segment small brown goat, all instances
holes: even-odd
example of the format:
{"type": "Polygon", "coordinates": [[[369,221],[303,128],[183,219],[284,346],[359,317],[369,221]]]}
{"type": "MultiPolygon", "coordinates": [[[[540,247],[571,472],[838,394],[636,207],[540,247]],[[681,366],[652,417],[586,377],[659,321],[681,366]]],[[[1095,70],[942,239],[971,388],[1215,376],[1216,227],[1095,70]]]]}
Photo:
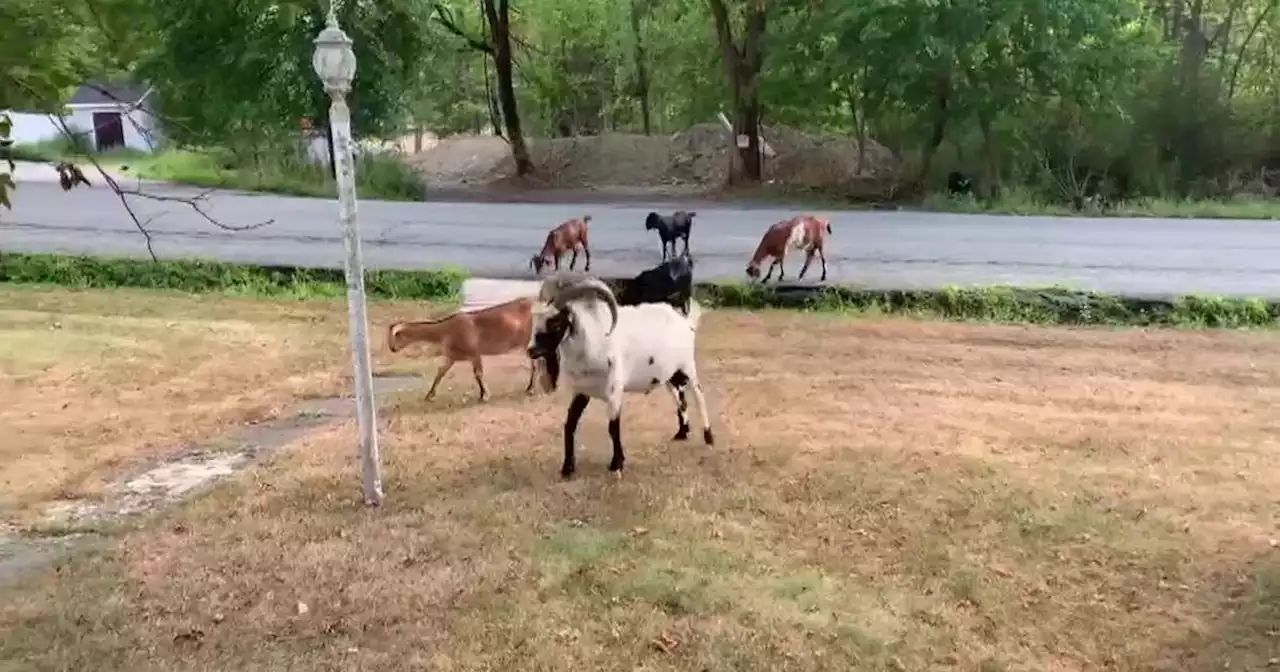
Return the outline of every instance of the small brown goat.
{"type": "Polygon", "coordinates": [[[592,218],[589,214],[577,219],[572,219],[564,222],[549,232],[542,248],[530,261],[530,267],[539,275],[546,266],[553,265],[555,270],[560,270],[560,258],[571,250],[573,254],[569,266],[570,270],[574,269],[580,247],[585,256],[585,264],[584,271],[590,271],[590,253],[588,243],[588,226],[592,218]]]}
{"type": "MultiPolygon", "coordinates": [[[[497,355],[528,347],[531,336],[534,300],[530,298],[519,298],[471,312],[457,312],[436,320],[392,323],[388,331],[388,348],[394,353],[413,343],[420,342],[432,343],[440,346],[444,360],[425,398],[432,399],[441,380],[457,361],[470,361],[480,390],[480,402],[488,399],[488,390],[483,379],[482,357],[497,355]]],[[[532,393],[537,369],[537,361],[531,360],[531,376],[525,393],[532,393]]]]}
{"type": "Polygon", "coordinates": [[[816,253],[821,260],[822,270],[820,281],[826,282],[827,268],[824,249],[827,238],[832,232],[828,218],[805,215],[801,215],[774,224],[766,231],[746,268],[747,275],[753,279],[759,278],[761,265],[766,258],[774,258],[762,282],[767,282],[772,275],[775,266],[779,268],[778,282],[784,281],[785,269],[783,265],[787,252],[792,248],[805,250],[806,254],[805,262],[799,274],[799,280],[803,278],[816,253]]]}

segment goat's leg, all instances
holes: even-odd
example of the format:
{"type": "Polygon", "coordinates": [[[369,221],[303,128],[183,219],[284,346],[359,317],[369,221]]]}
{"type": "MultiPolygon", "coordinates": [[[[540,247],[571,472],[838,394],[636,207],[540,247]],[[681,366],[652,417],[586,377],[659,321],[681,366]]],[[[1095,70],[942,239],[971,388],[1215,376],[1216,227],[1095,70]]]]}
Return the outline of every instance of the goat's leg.
{"type": "Polygon", "coordinates": [[[531,370],[528,384],[525,391],[526,394],[533,394],[535,382],[538,369],[538,364],[539,360],[531,358],[529,361],[531,370]]]}
{"type": "Polygon", "coordinates": [[[814,256],[814,252],[815,251],[811,250],[806,253],[806,258],[798,277],[798,280],[802,280],[807,270],[810,266],[814,256]]]}
{"type": "Polygon", "coordinates": [[[426,400],[430,400],[433,399],[437,389],[437,387],[443,378],[451,368],[455,362],[451,359],[446,357],[435,377],[426,396],[426,400]]]}
{"type": "Polygon", "coordinates": [[[821,273],[820,282],[825,282],[827,278],[827,265],[823,248],[819,247],[817,250],[821,263],[821,273]]]}
{"type": "Polygon", "coordinates": [[[570,478],[576,470],[575,447],[576,431],[582,415],[590,400],[588,396],[581,394],[576,394],[570,404],[564,426],[564,458],[561,471],[562,478],[570,478]]]}
{"type": "Polygon", "coordinates": [[[668,241],[664,238],[661,239],[662,249],[662,263],[668,261],[668,241]]]}
{"type": "Polygon", "coordinates": [[[710,446],[714,445],[714,439],[707,407],[703,391],[696,377],[692,377],[691,383],[698,408],[699,413],[703,421],[704,431],[704,440],[706,445],[710,446]]]}
{"type": "Polygon", "coordinates": [[[479,401],[486,401],[489,395],[488,391],[483,379],[483,369],[481,357],[477,356],[472,359],[473,372],[480,391],[479,401]]]}
{"type": "Polygon", "coordinates": [[[554,260],[554,269],[559,272],[560,269],[561,255],[556,253],[554,260]]]}
{"type": "MultiPolygon", "coordinates": [[[[689,233],[685,232],[683,236],[684,246],[684,256],[689,257],[689,233]]],[[[673,245],[672,253],[674,256],[674,240],[673,245]]]]}
{"type": "Polygon", "coordinates": [[[779,272],[778,282],[784,281],[785,277],[785,264],[786,250],[784,249],[783,253],[777,257],[777,261],[779,272]]]}
{"type": "Polygon", "coordinates": [[[764,277],[761,281],[762,284],[767,283],[771,277],[775,268],[778,262],[775,257],[771,262],[764,277]]]}
{"type": "Polygon", "coordinates": [[[569,266],[569,270],[574,270],[577,262],[579,253],[576,247],[572,251],[572,257],[569,266]]]}
{"type": "Polygon", "coordinates": [[[625,462],[625,457],[620,435],[620,419],[622,408],[622,392],[618,389],[609,400],[609,414],[610,418],[608,429],[612,444],[612,456],[609,466],[609,471],[617,477],[621,478],[625,462]]]}
{"type": "Polygon", "coordinates": [[[590,267],[591,256],[589,246],[584,242],[582,246],[583,251],[585,258],[584,272],[590,272],[590,267]]]}
{"type": "Polygon", "coordinates": [[[688,414],[688,405],[685,387],[668,382],[666,387],[671,394],[676,403],[678,425],[678,429],[672,440],[687,440],[689,431],[688,414]]]}

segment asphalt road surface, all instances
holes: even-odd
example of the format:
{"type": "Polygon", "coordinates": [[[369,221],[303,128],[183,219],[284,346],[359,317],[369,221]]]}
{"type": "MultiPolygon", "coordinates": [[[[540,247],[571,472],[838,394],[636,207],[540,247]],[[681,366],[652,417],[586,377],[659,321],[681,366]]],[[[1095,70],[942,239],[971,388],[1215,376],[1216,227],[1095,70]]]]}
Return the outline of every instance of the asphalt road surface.
{"type": "MultiPolygon", "coordinates": [[[[1056,285],[1148,296],[1191,293],[1280,297],[1280,222],[1260,221],[1056,218],[881,212],[833,212],[828,281],[881,288],[912,288],[979,284],[1056,285]]],[[[629,277],[661,260],[657,234],[643,230],[647,205],[360,202],[365,260],[371,268],[430,268],[448,264],[462,266],[475,275],[499,278],[530,277],[528,258],[538,250],[548,229],[569,217],[592,213],[593,274],[629,277]]],[[[250,231],[225,231],[206,221],[185,204],[128,197],[133,209],[153,233],[156,252],[162,258],[202,257],[244,262],[340,267],[344,256],[335,200],[220,192],[210,197],[205,209],[222,223],[235,227],[274,218],[275,223],[250,231]]],[[[20,176],[12,212],[0,211],[0,248],[18,251],[145,256],[145,241],[112,191],[100,186],[66,192],[29,170],[20,176]]],[[[744,267],[765,228],[796,210],[719,204],[688,204],[697,211],[691,245],[698,279],[744,279],[744,267]]],[[[191,195],[199,190],[147,183],[141,189],[155,195],[191,195]]],[[[798,273],[804,256],[793,253],[787,264],[789,281],[798,273]]],[[[818,278],[817,261],[805,281],[818,278]]]]}

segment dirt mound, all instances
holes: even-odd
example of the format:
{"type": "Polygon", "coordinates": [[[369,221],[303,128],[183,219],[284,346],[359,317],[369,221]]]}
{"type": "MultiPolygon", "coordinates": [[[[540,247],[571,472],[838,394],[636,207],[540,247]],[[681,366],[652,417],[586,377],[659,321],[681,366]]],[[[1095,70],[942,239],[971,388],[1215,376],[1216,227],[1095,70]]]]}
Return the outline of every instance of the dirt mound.
{"type": "Polygon", "coordinates": [[[423,174],[429,185],[450,186],[487,183],[500,176],[505,162],[510,164],[510,152],[508,144],[501,137],[476,135],[442,137],[429,148],[409,159],[423,174]]]}
{"type": "MultiPolygon", "coordinates": [[[[732,135],[720,124],[701,124],[672,135],[604,134],[597,136],[530,140],[530,153],[537,169],[537,181],[550,187],[569,188],[650,187],[694,187],[711,190],[727,185],[735,154],[732,135]]],[[[889,150],[869,139],[859,165],[858,143],[851,138],[814,135],[783,126],[766,127],[763,132],[775,155],[765,159],[765,179],[773,184],[806,189],[837,190],[846,193],[866,192],[868,184],[879,184],[896,174],[898,161],[889,150]]],[[[436,146],[412,158],[430,184],[441,186],[482,185],[507,181],[515,172],[507,142],[494,136],[454,136],[441,139],[436,146]]]]}

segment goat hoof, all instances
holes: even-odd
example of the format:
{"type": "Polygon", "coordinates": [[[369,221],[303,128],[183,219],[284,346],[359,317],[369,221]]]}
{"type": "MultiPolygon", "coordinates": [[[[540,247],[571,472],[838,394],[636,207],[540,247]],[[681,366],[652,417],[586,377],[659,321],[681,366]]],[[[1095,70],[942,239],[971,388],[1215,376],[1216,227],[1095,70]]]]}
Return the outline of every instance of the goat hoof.
{"type": "Polygon", "coordinates": [[[573,467],[562,467],[560,473],[563,480],[567,480],[571,479],[574,474],[575,470],[573,467]]]}
{"type": "Polygon", "coordinates": [[[609,466],[609,470],[615,477],[620,479],[622,477],[624,466],[622,463],[611,463],[609,466]]]}
{"type": "Polygon", "coordinates": [[[704,439],[705,443],[709,446],[714,445],[714,438],[711,428],[704,429],[704,439]]]}
{"type": "Polygon", "coordinates": [[[673,440],[679,441],[683,441],[688,439],[689,433],[689,427],[681,427],[675,435],[674,434],[673,440]]]}

